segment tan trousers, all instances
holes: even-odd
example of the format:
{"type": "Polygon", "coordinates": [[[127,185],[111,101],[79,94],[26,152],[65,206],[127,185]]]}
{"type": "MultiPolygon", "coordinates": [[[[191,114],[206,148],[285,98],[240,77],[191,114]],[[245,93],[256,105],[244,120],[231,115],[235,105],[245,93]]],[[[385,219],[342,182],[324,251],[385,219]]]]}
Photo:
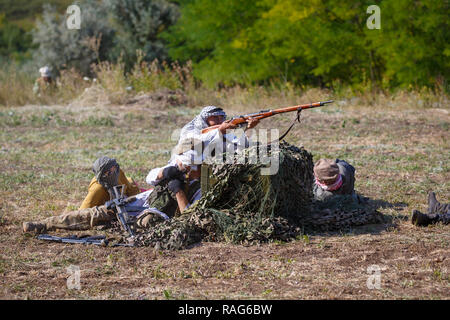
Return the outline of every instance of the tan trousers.
{"type": "Polygon", "coordinates": [[[73,211],[57,216],[47,218],[38,222],[45,224],[48,231],[52,231],[57,229],[76,230],[87,230],[92,228],[95,226],[103,225],[104,224],[115,219],[115,214],[112,210],[108,211],[104,205],[85,209],[73,211]]]}

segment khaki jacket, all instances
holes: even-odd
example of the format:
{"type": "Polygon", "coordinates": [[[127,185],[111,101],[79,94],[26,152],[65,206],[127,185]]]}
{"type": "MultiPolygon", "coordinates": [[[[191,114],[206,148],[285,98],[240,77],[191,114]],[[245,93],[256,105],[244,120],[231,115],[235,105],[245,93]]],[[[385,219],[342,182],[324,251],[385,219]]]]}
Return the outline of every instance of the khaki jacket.
{"type": "MultiPolygon", "coordinates": [[[[80,210],[87,208],[104,205],[106,201],[111,200],[108,191],[99,183],[95,177],[91,181],[89,186],[88,193],[81,205],[80,210]]],[[[128,197],[133,196],[140,193],[138,186],[130,179],[125,176],[124,172],[120,168],[118,183],[120,185],[126,185],[125,193],[128,197]]]]}

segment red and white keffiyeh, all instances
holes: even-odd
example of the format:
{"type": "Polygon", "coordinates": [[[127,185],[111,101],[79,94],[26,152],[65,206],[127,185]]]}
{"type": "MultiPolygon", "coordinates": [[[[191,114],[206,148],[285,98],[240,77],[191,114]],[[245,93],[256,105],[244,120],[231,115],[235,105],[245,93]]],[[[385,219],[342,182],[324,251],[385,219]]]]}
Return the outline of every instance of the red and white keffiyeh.
{"type": "Polygon", "coordinates": [[[342,186],[343,182],[343,180],[341,174],[339,174],[337,179],[336,182],[331,185],[327,185],[325,184],[320,182],[317,178],[316,176],[315,181],[315,183],[319,186],[324,190],[329,191],[334,191],[338,189],[342,186]]]}

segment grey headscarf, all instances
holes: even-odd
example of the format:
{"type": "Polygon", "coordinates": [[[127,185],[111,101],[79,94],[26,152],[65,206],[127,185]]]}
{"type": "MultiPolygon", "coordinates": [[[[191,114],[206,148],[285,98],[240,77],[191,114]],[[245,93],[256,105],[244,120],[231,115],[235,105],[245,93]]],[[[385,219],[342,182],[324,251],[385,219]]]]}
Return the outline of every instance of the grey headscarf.
{"type": "Polygon", "coordinates": [[[93,171],[97,180],[101,185],[107,189],[110,189],[118,184],[119,173],[120,169],[119,165],[114,158],[110,158],[106,156],[102,156],[95,161],[93,165],[93,171]],[[115,173],[111,174],[104,178],[103,175],[106,171],[110,170],[114,165],[116,168],[115,173]]]}
{"type": "Polygon", "coordinates": [[[208,127],[207,118],[211,116],[222,116],[226,117],[226,113],[224,112],[222,108],[214,106],[208,106],[203,108],[199,115],[197,116],[183,127],[180,134],[180,137],[185,137],[188,135],[195,135],[200,134],[201,130],[208,127]]]}

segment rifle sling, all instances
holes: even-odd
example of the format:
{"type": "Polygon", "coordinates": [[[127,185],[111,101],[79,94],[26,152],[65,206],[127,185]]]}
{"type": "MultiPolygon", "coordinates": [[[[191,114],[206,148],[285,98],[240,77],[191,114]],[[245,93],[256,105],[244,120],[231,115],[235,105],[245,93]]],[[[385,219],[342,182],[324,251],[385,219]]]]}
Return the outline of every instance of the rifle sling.
{"type": "MultiPolygon", "coordinates": [[[[285,133],[280,137],[278,138],[278,142],[279,141],[283,140],[293,127],[296,123],[296,122],[300,123],[300,117],[302,109],[298,109],[296,117],[285,133]]],[[[270,143],[269,144],[269,145],[272,144],[275,140],[270,143]]]]}

